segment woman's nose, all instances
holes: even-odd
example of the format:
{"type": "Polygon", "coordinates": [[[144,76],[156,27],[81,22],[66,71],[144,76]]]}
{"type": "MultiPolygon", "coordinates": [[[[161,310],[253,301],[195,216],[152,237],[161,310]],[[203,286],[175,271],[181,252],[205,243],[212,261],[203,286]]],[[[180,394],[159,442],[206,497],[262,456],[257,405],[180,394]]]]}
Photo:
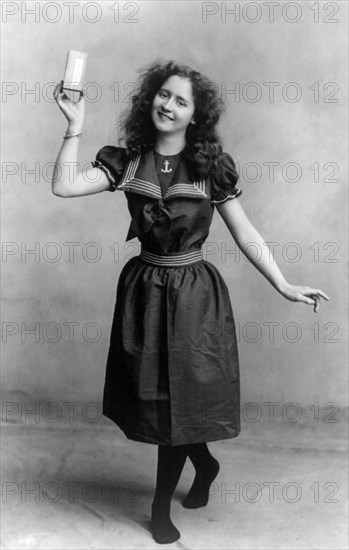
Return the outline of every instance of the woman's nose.
{"type": "Polygon", "coordinates": [[[172,102],[172,98],[168,98],[167,101],[166,99],[162,105],[162,107],[165,111],[166,110],[170,111],[171,110],[172,102]]]}

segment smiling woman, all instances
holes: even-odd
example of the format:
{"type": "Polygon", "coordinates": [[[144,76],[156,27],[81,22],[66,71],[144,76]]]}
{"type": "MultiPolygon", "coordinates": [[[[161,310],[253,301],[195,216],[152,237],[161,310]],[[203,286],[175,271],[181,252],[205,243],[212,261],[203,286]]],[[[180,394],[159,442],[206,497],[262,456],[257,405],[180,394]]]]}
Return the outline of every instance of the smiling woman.
{"type": "Polygon", "coordinates": [[[74,182],[69,182],[66,165],[77,161],[78,143],[84,116],[84,98],[75,104],[56,90],[56,100],[69,121],[68,134],[56,162],[66,183],[58,188],[55,172],[52,191],[60,196],[97,193],[104,190],[125,192],[131,219],[127,240],[137,237],[142,245],[141,254],[130,259],[123,268],[119,278],[107,365],[103,399],[103,413],[114,421],[129,439],[158,445],[157,479],[151,519],[153,538],[160,543],[173,543],[181,535],[170,519],[171,499],[188,456],[197,471],[192,486],[183,502],[185,508],[200,508],[208,503],[210,486],[219,472],[219,463],[209,452],[207,442],[236,437],[240,431],[240,407],[239,362],[233,312],[227,285],[214,265],[204,260],[202,246],[208,236],[215,205],[236,242],[255,266],[286,299],[310,304],[318,311],[320,296],[329,299],[320,289],[290,285],[284,278],[263,238],[251,224],[238,201],[242,191],[236,187],[239,177],[232,157],[223,151],[215,129],[223,107],[215,86],[207,77],[188,67],[169,62],[152,64],[140,77],[140,88],[123,123],[125,147],[105,146],[99,150],[88,175],[99,177],[97,182],[85,184],[80,174],[74,182]],[[256,243],[262,252],[257,261],[247,244],[256,243]]]}
{"type": "Polygon", "coordinates": [[[175,140],[178,145],[179,151],[185,148],[186,141],[185,136],[188,124],[196,124],[193,117],[195,108],[191,81],[187,78],[174,75],[167,79],[155,96],[151,111],[151,115],[153,123],[158,132],[158,136],[156,149],[163,154],[173,150],[172,144],[175,140]],[[161,146],[162,151],[159,150],[161,146]]]}
{"type": "Polygon", "coordinates": [[[166,63],[154,63],[140,75],[139,91],[133,98],[131,108],[122,118],[123,134],[119,141],[120,145],[126,142],[126,148],[130,157],[141,154],[150,149],[156,148],[160,132],[168,137],[170,133],[171,121],[165,127],[165,117],[160,123],[161,113],[172,118],[177,113],[186,112],[194,107],[194,111],[189,117],[185,135],[185,143],[181,138],[176,144],[176,149],[164,153],[175,153],[184,148],[183,155],[188,161],[188,169],[192,178],[199,179],[217,167],[218,159],[222,149],[216,127],[223,110],[224,105],[217,92],[215,84],[207,77],[189,67],[170,62],[166,63]],[[157,118],[159,125],[157,128],[154,118],[154,102],[159,102],[157,118]],[[171,109],[169,113],[166,107],[167,103],[171,109]],[[170,80],[171,89],[167,84],[170,80]],[[175,108],[177,112],[171,112],[175,108]]]}

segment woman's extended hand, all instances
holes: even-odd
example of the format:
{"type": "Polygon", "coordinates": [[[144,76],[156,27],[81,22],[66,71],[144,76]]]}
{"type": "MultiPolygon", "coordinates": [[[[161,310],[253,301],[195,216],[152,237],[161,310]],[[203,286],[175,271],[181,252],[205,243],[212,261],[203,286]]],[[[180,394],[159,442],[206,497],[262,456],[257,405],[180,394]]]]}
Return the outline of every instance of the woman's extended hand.
{"type": "Polygon", "coordinates": [[[307,286],[299,286],[287,284],[279,291],[283,296],[289,300],[297,302],[302,302],[314,306],[314,312],[317,313],[319,309],[320,305],[320,297],[321,297],[328,301],[330,299],[324,292],[319,289],[315,289],[307,286]]]}
{"type": "Polygon", "coordinates": [[[63,80],[55,87],[53,95],[60,109],[68,120],[69,127],[74,129],[76,131],[80,131],[83,125],[85,113],[85,100],[82,92],[81,91],[79,99],[77,102],[73,102],[64,92],[62,89],[63,80]]]}

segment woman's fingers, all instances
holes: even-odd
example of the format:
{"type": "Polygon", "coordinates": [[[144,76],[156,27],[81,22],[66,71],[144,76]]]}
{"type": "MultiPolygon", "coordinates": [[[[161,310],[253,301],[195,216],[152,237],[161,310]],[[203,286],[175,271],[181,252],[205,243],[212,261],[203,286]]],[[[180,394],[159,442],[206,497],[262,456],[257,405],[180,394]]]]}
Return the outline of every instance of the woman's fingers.
{"type": "Polygon", "coordinates": [[[306,297],[306,303],[307,303],[314,306],[314,312],[316,313],[318,312],[320,307],[321,297],[328,301],[329,300],[330,300],[329,296],[325,294],[322,290],[319,289],[315,289],[307,287],[303,292],[302,294],[306,297]]]}
{"type": "Polygon", "coordinates": [[[66,95],[62,90],[62,81],[55,87],[53,95],[55,97],[54,98],[61,109],[62,109],[62,105],[64,104],[63,100],[69,99],[66,95]]]}
{"type": "Polygon", "coordinates": [[[59,82],[54,89],[53,95],[55,100],[58,105],[59,109],[61,110],[68,121],[70,123],[82,124],[83,122],[85,111],[85,100],[84,95],[82,91],[79,92],[79,99],[75,102],[71,100],[69,96],[63,91],[63,81],[59,82]]]}
{"type": "Polygon", "coordinates": [[[305,293],[300,292],[298,299],[298,301],[301,301],[309,305],[314,305],[316,304],[314,296],[305,294],[305,293]]]}
{"type": "Polygon", "coordinates": [[[57,101],[58,96],[59,94],[60,88],[60,84],[57,84],[54,89],[53,96],[56,101],[57,101]]]}
{"type": "Polygon", "coordinates": [[[307,295],[317,295],[322,297],[327,300],[331,299],[320,289],[316,289],[308,287],[305,287],[304,292],[307,295]]]}
{"type": "Polygon", "coordinates": [[[318,289],[315,293],[320,296],[324,298],[325,300],[329,301],[330,299],[328,295],[327,295],[322,291],[318,289]]]}
{"type": "Polygon", "coordinates": [[[298,286],[290,285],[287,294],[284,296],[293,301],[297,301],[305,303],[314,307],[314,312],[317,313],[320,307],[321,297],[328,301],[330,299],[328,295],[324,293],[321,289],[317,289],[306,286],[298,286]]]}
{"type": "Polygon", "coordinates": [[[311,295],[310,297],[312,298],[312,302],[313,303],[309,304],[314,306],[314,312],[317,313],[319,309],[320,305],[320,297],[316,295],[311,295]]]}
{"type": "Polygon", "coordinates": [[[53,94],[55,98],[60,96],[63,91],[63,81],[60,81],[55,87],[54,92],[53,94]]]}
{"type": "Polygon", "coordinates": [[[79,98],[76,102],[71,100],[69,96],[67,96],[63,90],[63,81],[61,81],[61,82],[57,84],[54,90],[53,94],[54,98],[58,104],[61,104],[74,105],[81,102],[84,102],[85,100],[84,96],[83,91],[79,91],[79,98]]]}
{"type": "Polygon", "coordinates": [[[317,313],[319,311],[320,303],[320,297],[319,299],[315,298],[314,313],[317,313]]]}

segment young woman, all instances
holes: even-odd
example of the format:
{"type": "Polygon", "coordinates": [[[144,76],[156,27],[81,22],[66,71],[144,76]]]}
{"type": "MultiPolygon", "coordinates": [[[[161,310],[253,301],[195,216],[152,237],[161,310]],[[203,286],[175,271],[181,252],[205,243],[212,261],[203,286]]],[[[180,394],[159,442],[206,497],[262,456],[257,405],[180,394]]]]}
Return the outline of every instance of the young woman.
{"type": "Polygon", "coordinates": [[[238,177],[233,159],[223,151],[215,129],[223,107],[214,84],[199,72],[171,62],[153,64],[139,76],[139,89],[123,122],[125,147],[103,146],[90,167],[70,181],[69,164],[77,161],[78,147],[85,114],[85,101],[82,94],[78,102],[72,102],[57,86],[53,95],[68,121],[68,129],[58,156],[52,182],[52,192],[59,197],[72,197],[117,190],[125,192],[131,219],[127,240],[137,237],[141,243],[141,253],[127,261],[119,277],[103,398],[103,413],[117,423],[129,439],[158,445],[157,479],[151,519],[153,537],[159,543],[172,543],[181,535],[170,519],[171,499],[188,456],[197,470],[193,484],[183,503],[186,508],[198,508],[207,505],[210,485],[219,472],[219,463],[209,452],[206,442],[238,436],[240,430],[239,367],[233,314],[227,287],[218,270],[203,258],[202,246],[208,234],[215,206],[237,244],[255,266],[286,299],[311,305],[318,312],[321,297],[329,299],[321,289],[293,285],[285,280],[263,239],[247,218],[238,199],[241,192],[236,186],[238,177]],[[262,253],[257,262],[250,250],[248,243],[256,244],[262,253]]]}

